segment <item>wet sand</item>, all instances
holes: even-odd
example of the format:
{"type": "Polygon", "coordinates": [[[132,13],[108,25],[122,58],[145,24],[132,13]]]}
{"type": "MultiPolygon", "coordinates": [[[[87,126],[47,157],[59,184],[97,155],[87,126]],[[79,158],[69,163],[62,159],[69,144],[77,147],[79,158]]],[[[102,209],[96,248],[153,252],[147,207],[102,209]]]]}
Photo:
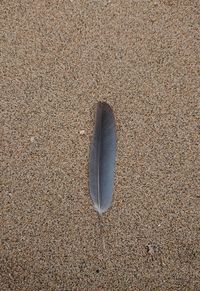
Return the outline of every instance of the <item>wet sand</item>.
{"type": "Polygon", "coordinates": [[[199,140],[200,136],[199,117],[199,26],[198,22],[200,6],[198,1],[125,1],[94,0],[76,1],[2,1],[1,6],[1,74],[2,140],[0,234],[0,291],[77,290],[200,290],[200,233],[199,140]],[[88,190],[88,161],[89,147],[94,121],[96,101],[106,101],[112,106],[115,113],[117,126],[117,160],[113,206],[103,217],[103,230],[101,234],[97,213],[92,206],[88,190]]]}

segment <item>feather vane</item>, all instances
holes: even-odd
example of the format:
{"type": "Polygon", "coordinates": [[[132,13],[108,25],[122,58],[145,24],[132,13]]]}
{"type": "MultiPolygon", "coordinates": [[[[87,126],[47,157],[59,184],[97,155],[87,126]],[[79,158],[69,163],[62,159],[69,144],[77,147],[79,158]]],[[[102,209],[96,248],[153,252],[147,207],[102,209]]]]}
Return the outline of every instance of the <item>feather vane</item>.
{"type": "Polygon", "coordinates": [[[115,121],[113,112],[111,108],[107,103],[103,102],[98,102],[97,107],[95,128],[94,129],[93,137],[90,149],[89,168],[89,185],[91,198],[93,202],[94,208],[101,214],[107,211],[107,209],[111,206],[112,202],[112,197],[114,181],[114,174],[116,151],[116,140],[115,121]]]}

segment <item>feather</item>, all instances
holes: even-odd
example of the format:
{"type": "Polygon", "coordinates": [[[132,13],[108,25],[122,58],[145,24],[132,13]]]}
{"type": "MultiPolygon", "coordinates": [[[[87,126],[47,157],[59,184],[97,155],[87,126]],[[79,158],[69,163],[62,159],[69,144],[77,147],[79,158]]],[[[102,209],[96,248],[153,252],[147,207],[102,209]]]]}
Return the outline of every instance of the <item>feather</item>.
{"type": "Polygon", "coordinates": [[[91,198],[93,202],[95,210],[101,214],[107,211],[107,209],[111,206],[114,181],[115,155],[116,157],[116,142],[115,121],[113,112],[111,108],[107,103],[103,102],[98,102],[97,107],[96,118],[96,122],[94,130],[93,137],[90,150],[89,169],[89,185],[91,198]]]}

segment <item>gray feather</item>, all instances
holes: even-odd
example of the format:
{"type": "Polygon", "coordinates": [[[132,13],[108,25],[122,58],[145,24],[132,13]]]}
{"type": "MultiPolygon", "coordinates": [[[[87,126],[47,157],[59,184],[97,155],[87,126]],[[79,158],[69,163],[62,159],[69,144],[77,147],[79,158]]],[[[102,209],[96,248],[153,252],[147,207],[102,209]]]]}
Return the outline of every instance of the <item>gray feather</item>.
{"type": "Polygon", "coordinates": [[[113,112],[111,108],[107,103],[103,102],[104,103],[99,102],[97,105],[96,120],[90,151],[89,170],[89,183],[90,193],[95,209],[100,213],[105,212],[111,206],[114,180],[115,157],[116,155],[116,142],[115,121],[113,112]]]}

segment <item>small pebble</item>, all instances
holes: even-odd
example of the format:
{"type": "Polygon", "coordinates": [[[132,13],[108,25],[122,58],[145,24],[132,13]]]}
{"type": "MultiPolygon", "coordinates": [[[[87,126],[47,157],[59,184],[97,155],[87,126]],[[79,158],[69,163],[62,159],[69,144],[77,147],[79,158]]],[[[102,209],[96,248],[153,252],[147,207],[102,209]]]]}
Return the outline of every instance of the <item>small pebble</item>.
{"type": "Polygon", "coordinates": [[[80,135],[84,135],[85,134],[85,130],[81,130],[80,133],[80,135]]]}
{"type": "Polygon", "coordinates": [[[156,255],[155,254],[158,250],[158,246],[153,244],[148,244],[147,246],[147,250],[150,255],[152,256],[156,255]]]}
{"type": "Polygon", "coordinates": [[[6,194],[10,197],[12,197],[12,193],[10,192],[6,192],[6,194]]]}

